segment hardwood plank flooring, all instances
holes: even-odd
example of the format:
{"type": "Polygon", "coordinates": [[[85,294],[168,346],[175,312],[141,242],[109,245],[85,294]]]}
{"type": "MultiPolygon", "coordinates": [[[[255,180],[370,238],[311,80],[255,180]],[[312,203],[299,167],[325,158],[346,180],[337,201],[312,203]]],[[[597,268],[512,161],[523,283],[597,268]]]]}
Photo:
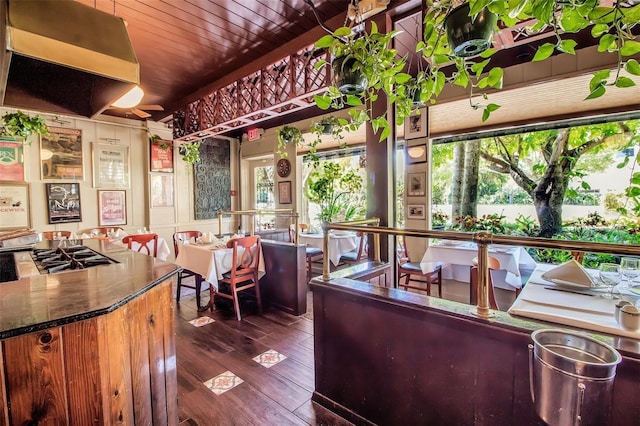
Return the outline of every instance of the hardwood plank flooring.
{"type": "MultiPolygon", "coordinates": [[[[237,321],[234,314],[228,309],[219,308],[215,310],[198,313],[195,308],[195,295],[183,294],[176,310],[176,338],[179,422],[185,426],[235,425],[347,425],[352,424],[310,400],[314,387],[313,332],[313,321],[305,316],[296,317],[276,310],[266,310],[261,314],[254,312],[252,306],[241,306],[242,321],[237,321]],[[229,371],[239,377],[243,382],[219,395],[210,390],[204,383],[212,378],[229,371]],[[274,350],[287,357],[269,368],[252,359],[268,350],[274,350]],[[214,322],[198,327],[188,322],[201,317],[211,318],[214,322]]],[[[203,291],[203,303],[208,302],[203,291]]]]}

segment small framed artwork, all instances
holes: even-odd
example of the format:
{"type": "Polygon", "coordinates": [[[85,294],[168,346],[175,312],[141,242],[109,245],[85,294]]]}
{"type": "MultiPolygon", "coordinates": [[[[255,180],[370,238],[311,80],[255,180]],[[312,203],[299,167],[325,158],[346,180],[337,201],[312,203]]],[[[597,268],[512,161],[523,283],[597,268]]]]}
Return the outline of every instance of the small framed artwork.
{"type": "Polygon", "coordinates": [[[0,138],[0,181],[24,181],[25,171],[24,166],[23,145],[22,141],[8,138],[0,138]]]}
{"type": "Polygon", "coordinates": [[[29,184],[25,182],[18,182],[4,181],[0,183],[0,229],[5,230],[31,228],[31,224],[30,209],[29,184]]]}
{"type": "Polygon", "coordinates": [[[427,148],[426,144],[420,144],[422,145],[406,146],[407,160],[407,164],[414,164],[425,163],[427,160],[427,148]]]}
{"type": "Polygon", "coordinates": [[[427,135],[427,114],[425,110],[419,110],[419,113],[414,114],[409,117],[405,121],[405,139],[410,139],[426,137],[427,135]]]}
{"type": "Polygon", "coordinates": [[[174,204],[174,186],[173,175],[159,174],[152,174],[151,177],[150,187],[151,203],[151,207],[172,207],[174,204]]]}
{"type": "Polygon", "coordinates": [[[72,222],[81,222],[80,186],[79,183],[46,183],[46,192],[48,211],[48,223],[52,224],[72,222]]]}
{"type": "Polygon", "coordinates": [[[125,146],[101,144],[94,143],[92,146],[93,168],[93,183],[95,188],[129,188],[129,172],[130,168],[129,161],[129,148],[125,146]]]}
{"type": "Polygon", "coordinates": [[[99,226],[125,225],[127,223],[126,200],[126,190],[98,190],[98,200],[99,226]]]}
{"type": "Polygon", "coordinates": [[[150,143],[150,172],[158,172],[171,173],[174,171],[173,164],[173,142],[166,140],[158,140],[150,143]]]}
{"type": "Polygon", "coordinates": [[[425,173],[408,173],[408,196],[425,196],[425,173]]]}
{"type": "Polygon", "coordinates": [[[410,219],[425,219],[425,206],[423,205],[408,205],[407,208],[407,218],[410,219]]]}
{"type": "Polygon", "coordinates": [[[73,129],[57,127],[49,127],[49,135],[41,135],[40,140],[41,175],[43,180],[64,179],[84,180],[82,137],[82,131],[79,129],[73,129]]]}
{"type": "Polygon", "coordinates": [[[278,199],[280,204],[292,204],[292,192],[291,181],[283,181],[278,183],[278,199]]]}

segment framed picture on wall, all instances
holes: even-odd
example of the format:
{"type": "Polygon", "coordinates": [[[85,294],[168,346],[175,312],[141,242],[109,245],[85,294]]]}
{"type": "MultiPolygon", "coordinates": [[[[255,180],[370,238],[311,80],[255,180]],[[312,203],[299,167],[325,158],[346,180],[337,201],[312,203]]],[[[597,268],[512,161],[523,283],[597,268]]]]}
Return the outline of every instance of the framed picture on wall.
{"type": "Polygon", "coordinates": [[[407,192],[408,196],[425,196],[425,173],[408,173],[408,190],[407,192]]]}
{"type": "Polygon", "coordinates": [[[413,114],[405,120],[405,139],[410,139],[426,137],[427,135],[427,119],[426,121],[427,113],[423,110],[419,110],[420,113],[413,114]]]}
{"type": "Polygon", "coordinates": [[[173,165],[173,142],[166,140],[156,140],[150,144],[150,172],[158,172],[173,173],[174,170],[173,165]]]}
{"type": "Polygon", "coordinates": [[[29,228],[31,227],[29,184],[24,182],[1,181],[0,184],[0,229],[5,230],[29,228]]]}
{"type": "Polygon", "coordinates": [[[99,226],[125,225],[127,222],[126,199],[126,190],[98,190],[98,202],[99,226]]]}
{"type": "Polygon", "coordinates": [[[129,179],[130,171],[129,148],[125,146],[101,144],[94,143],[92,146],[93,168],[93,183],[95,188],[129,188],[130,184],[129,179]]]}
{"type": "Polygon", "coordinates": [[[22,141],[8,138],[0,138],[0,181],[24,181],[25,171],[24,166],[23,145],[22,141]]]}
{"type": "Polygon", "coordinates": [[[283,181],[278,183],[278,200],[280,204],[292,204],[292,190],[291,181],[283,181]]]}
{"type": "Polygon", "coordinates": [[[40,135],[40,142],[41,175],[43,180],[58,179],[65,179],[84,180],[82,137],[82,131],[79,129],[73,129],[57,127],[49,127],[49,135],[40,135]]]}
{"type": "Polygon", "coordinates": [[[173,175],[161,174],[152,174],[151,177],[150,185],[151,207],[172,207],[174,204],[174,186],[173,175]]]}
{"type": "Polygon", "coordinates": [[[425,206],[423,205],[408,205],[407,208],[407,218],[410,219],[425,219],[425,206]]]}
{"type": "Polygon", "coordinates": [[[51,224],[71,222],[81,222],[80,186],[79,183],[45,183],[48,211],[48,223],[51,224]]]}

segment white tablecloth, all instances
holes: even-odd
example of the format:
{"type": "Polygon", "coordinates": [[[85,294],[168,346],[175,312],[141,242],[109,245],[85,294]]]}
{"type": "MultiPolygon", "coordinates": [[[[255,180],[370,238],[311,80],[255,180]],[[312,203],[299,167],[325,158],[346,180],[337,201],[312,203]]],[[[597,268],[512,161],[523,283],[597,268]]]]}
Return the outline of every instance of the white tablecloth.
{"type": "MultiPolygon", "coordinates": [[[[638,339],[640,339],[640,332],[624,330],[616,321],[614,315],[615,305],[617,301],[600,297],[597,291],[591,292],[596,295],[584,295],[562,291],[548,290],[556,285],[541,278],[541,274],[558,265],[540,264],[533,273],[520,294],[508,311],[510,314],[542,320],[575,327],[638,339]]],[[[637,300],[637,296],[633,296],[628,290],[623,292],[623,297],[631,301],[637,300]]]]}
{"type": "MultiPolygon", "coordinates": [[[[330,233],[329,238],[329,258],[332,263],[337,266],[342,255],[358,248],[359,241],[359,237],[353,233],[330,233]]],[[[311,234],[303,233],[299,233],[299,243],[312,247],[323,249],[323,233],[317,233],[311,234]]]]}
{"type": "MultiPolygon", "coordinates": [[[[225,273],[230,271],[233,263],[233,249],[214,245],[183,244],[179,248],[179,253],[175,261],[176,264],[200,275],[217,289],[218,287],[218,280],[222,278],[225,273]]],[[[260,258],[259,271],[264,273],[264,262],[262,252],[260,258]]]]}
{"type": "MultiPolygon", "coordinates": [[[[476,243],[465,243],[450,245],[442,243],[430,245],[422,258],[421,263],[432,262],[439,262],[446,263],[442,270],[443,278],[466,282],[469,282],[471,261],[478,255],[476,243]]],[[[492,280],[494,287],[513,291],[522,287],[521,270],[525,269],[532,270],[536,267],[536,263],[526,250],[522,247],[509,247],[496,245],[489,248],[489,255],[499,260],[501,269],[492,271],[492,280]]]]}

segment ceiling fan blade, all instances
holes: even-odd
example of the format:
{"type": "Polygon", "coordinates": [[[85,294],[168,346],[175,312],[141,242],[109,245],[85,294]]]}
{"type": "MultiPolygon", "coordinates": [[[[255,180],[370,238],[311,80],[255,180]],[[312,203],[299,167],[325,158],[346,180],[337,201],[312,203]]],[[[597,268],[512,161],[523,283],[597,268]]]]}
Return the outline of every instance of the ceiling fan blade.
{"type": "Polygon", "coordinates": [[[133,108],[132,107],[131,112],[140,118],[146,118],[151,117],[151,114],[146,113],[146,112],[141,110],[137,108],[133,108]]]}
{"type": "Polygon", "coordinates": [[[139,105],[135,108],[142,110],[157,111],[164,111],[164,108],[160,105],[155,104],[151,104],[149,105],[139,105]]]}

